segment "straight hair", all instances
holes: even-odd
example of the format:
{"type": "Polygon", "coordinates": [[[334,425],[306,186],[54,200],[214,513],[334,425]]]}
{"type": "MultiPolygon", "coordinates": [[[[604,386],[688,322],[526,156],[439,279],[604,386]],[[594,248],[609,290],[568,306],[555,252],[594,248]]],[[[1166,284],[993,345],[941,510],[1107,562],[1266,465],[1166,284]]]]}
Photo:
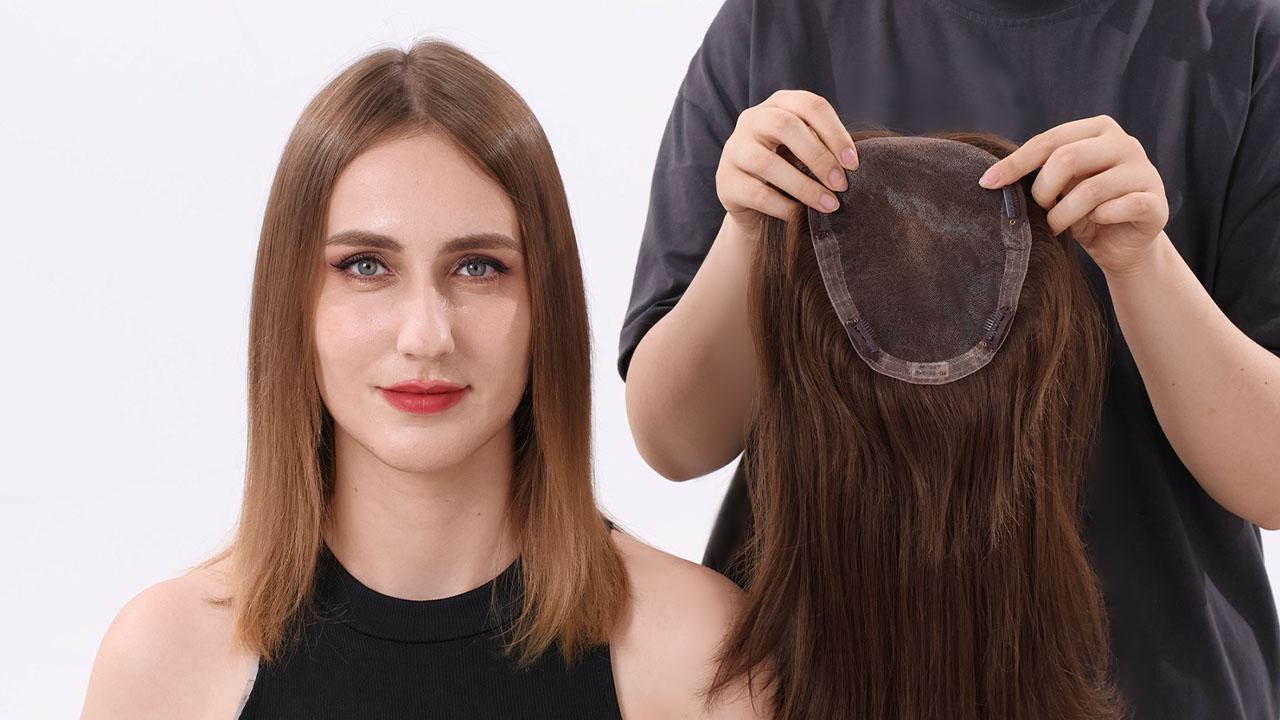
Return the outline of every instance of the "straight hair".
{"type": "MultiPolygon", "coordinates": [[[[1095,298],[1080,272],[1071,233],[1051,234],[1042,208],[1028,201],[1033,243],[1019,306],[1004,346],[984,369],[951,384],[912,385],[875,372],[855,353],[825,291],[803,207],[787,222],[769,218],[760,229],[749,287],[748,311],[757,361],[757,390],[744,453],[755,527],[744,556],[748,581],[745,608],[727,639],[713,693],[741,674],[765,676],[777,720],[1045,718],[1077,720],[1122,717],[1121,705],[1108,676],[1110,658],[1103,600],[1081,537],[1081,484],[1102,399],[1106,369],[1106,333],[1095,298]]],[[[991,135],[948,133],[932,136],[965,142],[1004,158],[1016,145],[991,135]]],[[[854,140],[895,135],[886,131],[858,131],[854,140]]],[[[1030,198],[1030,178],[1021,182],[1030,198]]]]}

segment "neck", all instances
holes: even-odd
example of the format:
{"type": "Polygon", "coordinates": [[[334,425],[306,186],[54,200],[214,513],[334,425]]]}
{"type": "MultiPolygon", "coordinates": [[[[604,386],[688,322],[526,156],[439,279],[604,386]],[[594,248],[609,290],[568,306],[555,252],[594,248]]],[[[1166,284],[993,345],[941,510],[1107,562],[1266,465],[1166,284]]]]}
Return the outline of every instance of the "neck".
{"type": "Polygon", "coordinates": [[[335,476],[325,538],[333,554],[357,580],[384,595],[411,600],[437,599],[460,594],[490,581],[513,561],[518,551],[507,510],[513,469],[513,437],[509,426],[466,459],[452,467],[425,472],[404,471],[387,465],[339,428],[335,428],[335,476]]]}

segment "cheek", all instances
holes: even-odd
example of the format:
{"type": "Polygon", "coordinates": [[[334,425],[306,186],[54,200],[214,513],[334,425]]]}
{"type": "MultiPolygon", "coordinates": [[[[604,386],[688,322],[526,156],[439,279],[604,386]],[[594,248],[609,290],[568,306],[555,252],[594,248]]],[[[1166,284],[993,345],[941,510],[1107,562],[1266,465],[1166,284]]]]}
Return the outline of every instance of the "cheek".
{"type": "Polygon", "coordinates": [[[385,316],[373,294],[334,293],[327,288],[322,290],[316,306],[314,324],[317,371],[320,378],[322,391],[339,389],[332,385],[339,377],[358,378],[361,374],[353,374],[352,370],[368,365],[376,355],[382,330],[379,319],[385,316]]]}
{"type": "Polygon", "coordinates": [[[469,348],[472,362],[487,368],[489,376],[495,378],[502,377],[504,385],[517,384],[516,393],[522,391],[528,369],[531,326],[530,311],[527,299],[515,295],[486,298],[484,302],[470,304],[457,308],[456,340],[460,346],[469,348]]]}

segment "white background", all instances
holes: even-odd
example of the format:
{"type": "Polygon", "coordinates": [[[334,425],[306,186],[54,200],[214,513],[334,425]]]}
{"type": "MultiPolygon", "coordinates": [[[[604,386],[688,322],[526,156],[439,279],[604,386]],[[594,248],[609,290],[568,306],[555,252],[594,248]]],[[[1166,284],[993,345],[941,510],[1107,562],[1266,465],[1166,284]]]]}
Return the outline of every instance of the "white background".
{"type": "MultiPolygon", "coordinates": [[[[588,288],[595,352],[595,454],[600,502],[631,530],[662,549],[698,561],[729,472],[682,484],[668,483],[644,466],[631,441],[615,364],[618,333],[626,308],[657,146],[678,85],[720,0],[653,0],[646,2],[358,2],[172,4],[139,2],[61,4],[6,0],[0,19],[0,243],[3,252],[0,453],[0,719],[75,717],[98,643],[114,614],[133,594],[198,562],[227,540],[238,511],[244,456],[247,311],[258,230],[272,174],[288,132],[309,98],[340,69],[369,50],[434,35],[452,40],[480,58],[521,92],[544,126],[560,163],[574,215],[588,288]]],[[[1280,581],[1280,536],[1267,534],[1271,576],[1280,581]]]]}

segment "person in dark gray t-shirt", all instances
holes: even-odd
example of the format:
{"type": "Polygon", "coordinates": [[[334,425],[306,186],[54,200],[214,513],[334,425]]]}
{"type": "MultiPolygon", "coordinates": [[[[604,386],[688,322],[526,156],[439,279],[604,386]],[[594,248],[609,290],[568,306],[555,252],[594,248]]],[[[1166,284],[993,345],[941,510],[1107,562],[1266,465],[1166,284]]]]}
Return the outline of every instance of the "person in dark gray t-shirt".
{"type": "MultiPolygon", "coordinates": [[[[728,0],[717,15],[679,88],[658,155],[629,308],[621,335],[618,370],[627,382],[628,413],[640,452],[659,474],[678,480],[705,474],[737,458],[752,393],[752,360],[744,308],[750,246],[716,191],[723,151],[745,111],[767,105],[779,90],[815,98],[793,109],[827,147],[831,164],[845,164],[838,136],[845,126],[883,126],[909,135],[954,130],[997,133],[1026,144],[998,168],[1001,185],[1031,172],[1059,175],[1082,155],[1080,142],[1139,144],[1163,181],[1168,221],[1142,262],[1131,268],[1103,267],[1082,247],[1078,257],[1102,304],[1111,334],[1108,386],[1093,461],[1085,484],[1084,537],[1104,590],[1117,683],[1139,719],[1194,718],[1273,720],[1280,716],[1280,629],[1263,561],[1259,527],[1280,528],[1280,4],[1270,0],[1021,0],[728,0]]],[[[703,561],[744,585],[743,568],[732,561],[750,529],[750,509],[739,464],[703,561]]],[[[1036,197],[1046,209],[1063,203],[1090,169],[1077,167],[1055,197],[1036,197]]],[[[804,194],[792,195],[817,208],[821,194],[804,194]]]]}

